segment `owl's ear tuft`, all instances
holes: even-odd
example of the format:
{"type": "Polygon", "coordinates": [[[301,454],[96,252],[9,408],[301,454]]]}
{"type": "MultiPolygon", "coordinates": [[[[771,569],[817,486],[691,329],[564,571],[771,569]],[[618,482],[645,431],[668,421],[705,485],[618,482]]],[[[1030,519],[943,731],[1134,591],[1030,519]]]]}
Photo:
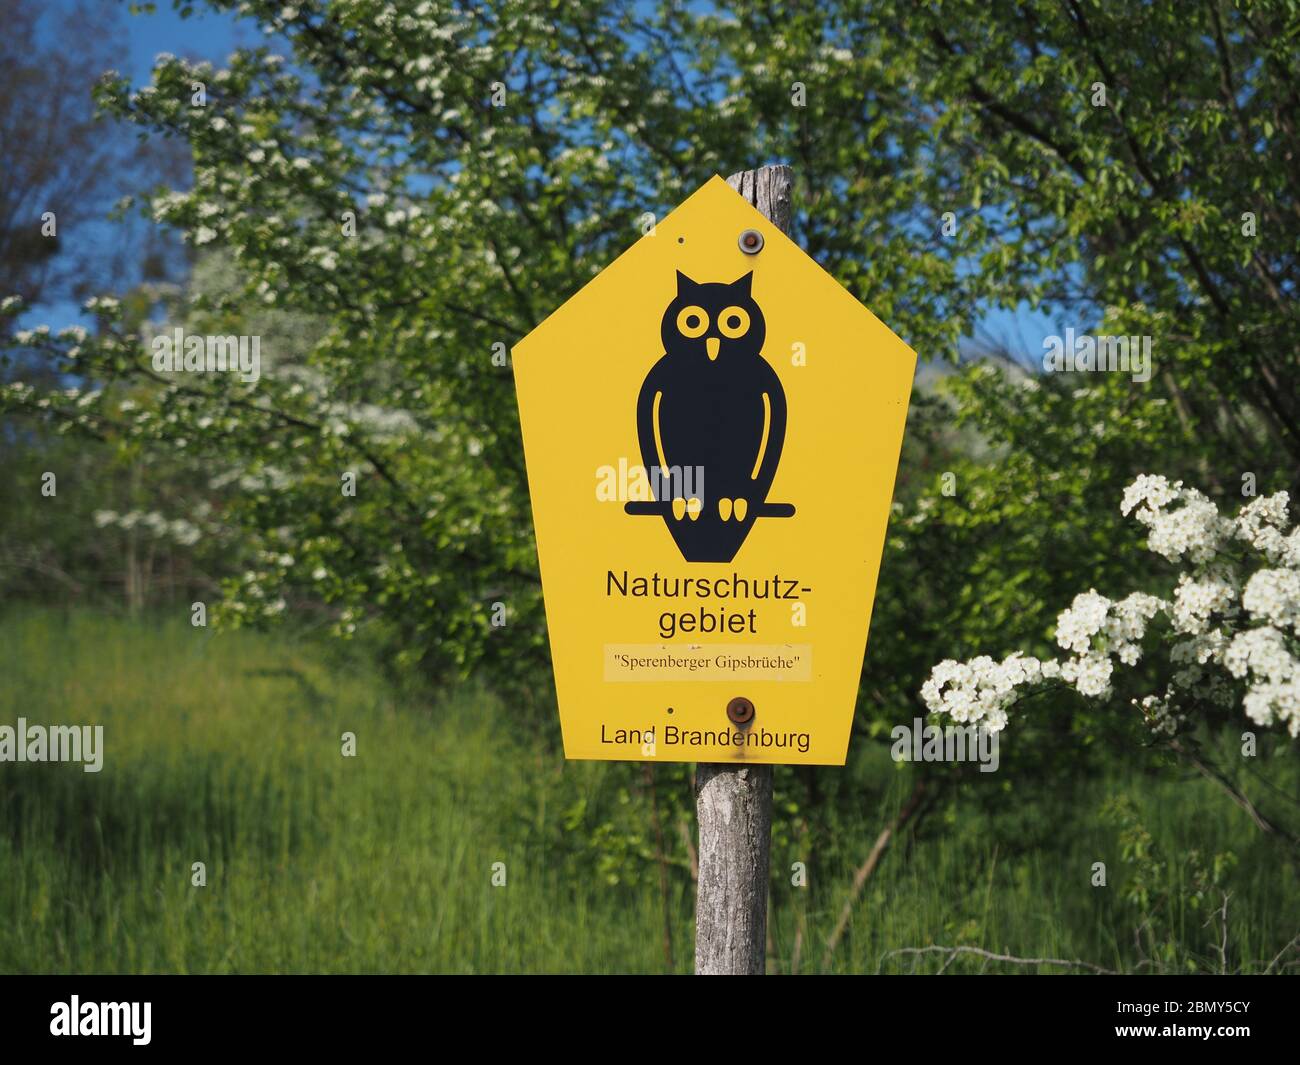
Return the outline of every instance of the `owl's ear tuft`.
{"type": "Polygon", "coordinates": [[[740,292],[743,296],[747,298],[751,296],[753,272],[751,271],[729,285],[728,288],[740,292]]]}
{"type": "Polygon", "coordinates": [[[679,295],[699,287],[699,285],[679,270],[676,271],[677,285],[677,291],[679,295]]]}

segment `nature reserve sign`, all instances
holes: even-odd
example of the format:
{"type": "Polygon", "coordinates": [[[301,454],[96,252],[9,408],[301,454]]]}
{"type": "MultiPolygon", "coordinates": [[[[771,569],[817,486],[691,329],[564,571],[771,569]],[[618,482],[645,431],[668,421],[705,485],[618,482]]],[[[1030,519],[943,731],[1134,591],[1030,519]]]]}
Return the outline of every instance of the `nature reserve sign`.
{"type": "Polygon", "coordinates": [[[915,353],[721,178],[714,177],[514,347],[513,360],[565,751],[568,758],[844,764],[915,364],[915,353]]]}

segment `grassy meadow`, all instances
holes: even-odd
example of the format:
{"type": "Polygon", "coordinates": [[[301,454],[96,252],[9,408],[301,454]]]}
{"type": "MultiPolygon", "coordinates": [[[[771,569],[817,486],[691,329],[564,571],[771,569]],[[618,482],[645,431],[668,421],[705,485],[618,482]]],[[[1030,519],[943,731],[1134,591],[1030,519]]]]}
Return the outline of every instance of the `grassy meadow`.
{"type": "MultiPolygon", "coordinates": [[[[185,623],[25,608],[0,614],[0,720],[104,725],[104,768],[94,775],[73,764],[0,764],[0,972],[689,972],[693,937],[688,768],[657,766],[653,802],[643,766],[564,762],[553,727],[522,725],[509,706],[477,690],[415,694],[390,687],[364,657],[289,635],[213,634],[185,623]],[[207,886],[191,885],[194,862],[206,863],[207,886]],[[340,753],[345,731],[356,735],[356,757],[340,753]]],[[[1110,970],[1285,971],[1296,954],[1273,960],[1300,929],[1296,868],[1207,782],[1132,774],[1075,786],[1069,794],[1013,790],[996,803],[946,802],[900,833],[862,893],[829,968],[838,971],[937,971],[947,956],[889,953],[940,944],[1033,958],[1082,959],[1110,970]],[[1097,861],[1107,862],[1107,887],[1089,884],[1097,861]],[[1227,891],[1226,946],[1219,910],[1227,891]]],[[[847,769],[823,772],[837,792],[818,817],[808,817],[794,770],[778,769],[769,972],[823,972],[825,945],[849,892],[854,869],[912,790],[912,769],[899,769],[878,746],[847,769]],[[807,867],[807,887],[790,883],[796,861],[807,867]]],[[[946,960],[948,972],[1063,971],[964,955],[946,960]]]]}

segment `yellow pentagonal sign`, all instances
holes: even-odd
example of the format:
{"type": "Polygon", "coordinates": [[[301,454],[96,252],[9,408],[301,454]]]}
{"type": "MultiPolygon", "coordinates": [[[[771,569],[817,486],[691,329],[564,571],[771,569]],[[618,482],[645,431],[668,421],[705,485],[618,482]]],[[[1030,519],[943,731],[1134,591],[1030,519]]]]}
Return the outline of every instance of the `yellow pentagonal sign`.
{"type": "Polygon", "coordinates": [[[915,365],[914,352],[724,181],[714,177],[514,347],[513,362],[564,746],[568,758],[728,762],[841,764],[845,761],[915,365]]]}

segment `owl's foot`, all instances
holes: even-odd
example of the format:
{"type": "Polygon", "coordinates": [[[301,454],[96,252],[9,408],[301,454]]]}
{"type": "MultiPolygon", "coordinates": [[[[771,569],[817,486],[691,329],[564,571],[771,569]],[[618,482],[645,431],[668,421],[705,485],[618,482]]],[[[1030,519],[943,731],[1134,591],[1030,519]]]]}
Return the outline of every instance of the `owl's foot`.
{"type": "Polygon", "coordinates": [[[685,514],[686,508],[686,500],[681,497],[676,497],[671,500],[672,513],[675,520],[681,520],[685,514]]]}
{"type": "Polygon", "coordinates": [[[691,521],[697,520],[703,508],[702,502],[698,497],[693,497],[686,502],[685,510],[691,521]]]}
{"type": "Polygon", "coordinates": [[[725,522],[730,518],[732,511],[732,500],[728,498],[721,498],[718,502],[718,507],[720,519],[725,522]]]}
{"type": "Polygon", "coordinates": [[[733,511],[736,522],[744,522],[748,508],[748,503],[746,499],[740,498],[736,498],[733,504],[733,511]]]}

